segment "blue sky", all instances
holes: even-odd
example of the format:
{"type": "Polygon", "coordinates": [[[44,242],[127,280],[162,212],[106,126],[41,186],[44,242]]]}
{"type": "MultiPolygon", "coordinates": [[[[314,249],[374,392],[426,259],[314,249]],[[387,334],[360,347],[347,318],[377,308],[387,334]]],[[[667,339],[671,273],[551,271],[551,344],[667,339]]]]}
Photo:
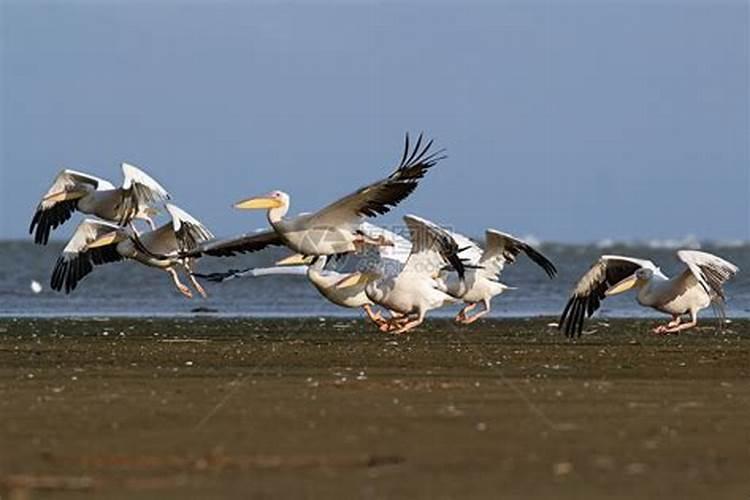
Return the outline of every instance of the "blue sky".
{"type": "MultiPolygon", "coordinates": [[[[223,236],[266,225],[263,214],[233,211],[232,201],[278,188],[292,195],[292,212],[313,210],[365,183],[385,176],[400,157],[404,131],[426,131],[450,156],[430,173],[418,191],[382,222],[395,222],[405,213],[416,213],[476,235],[487,226],[555,241],[673,238],[689,234],[712,239],[750,239],[749,18],[746,1],[704,2],[392,2],[65,2],[49,3],[2,0],[2,154],[0,158],[0,238],[23,238],[37,201],[59,169],[67,166],[119,181],[121,160],[144,167],[173,193],[176,202],[223,236]]],[[[65,239],[75,228],[71,222],[55,236],[65,239]]]]}

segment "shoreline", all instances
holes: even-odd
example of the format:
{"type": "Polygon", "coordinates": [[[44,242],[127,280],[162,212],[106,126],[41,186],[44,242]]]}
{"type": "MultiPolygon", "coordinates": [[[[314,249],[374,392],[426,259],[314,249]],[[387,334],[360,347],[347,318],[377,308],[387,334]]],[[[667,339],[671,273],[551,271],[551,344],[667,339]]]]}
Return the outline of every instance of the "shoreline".
{"type": "Polygon", "coordinates": [[[154,498],[340,497],[403,498],[581,498],[739,498],[746,494],[750,452],[743,437],[750,434],[750,320],[733,322],[720,332],[710,324],[673,336],[650,335],[651,320],[591,321],[599,331],[572,342],[547,325],[547,319],[486,320],[464,328],[436,318],[410,335],[386,335],[358,319],[228,319],[197,317],[133,319],[0,319],[0,490],[25,498],[64,493],[66,498],[154,498]]]}

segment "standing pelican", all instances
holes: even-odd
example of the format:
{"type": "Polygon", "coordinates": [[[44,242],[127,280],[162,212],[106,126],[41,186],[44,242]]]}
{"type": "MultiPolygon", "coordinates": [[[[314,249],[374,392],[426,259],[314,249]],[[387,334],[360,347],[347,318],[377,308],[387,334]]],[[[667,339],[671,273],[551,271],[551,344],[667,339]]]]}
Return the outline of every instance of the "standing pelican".
{"type": "Polygon", "coordinates": [[[389,244],[382,238],[372,239],[358,229],[363,218],[386,213],[413,192],[428,170],[444,158],[442,150],[429,153],[433,140],[423,145],[421,134],[412,150],[407,133],[404,151],[401,161],[393,173],[383,180],[370,184],[314,213],[303,214],[292,218],[284,218],[290,207],[290,196],[284,192],[276,191],[236,203],[235,207],[241,209],[268,209],[267,216],[273,230],[246,235],[222,241],[204,249],[204,253],[211,255],[226,255],[236,252],[246,252],[259,250],[269,245],[286,245],[295,252],[304,255],[331,255],[361,250],[364,246],[389,244]]]}
{"type": "Polygon", "coordinates": [[[47,244],[51,231],[66,222],[76,210],[124,226],[134,219],[146,220],[153,230],[154,225],[151,217],[157,213],[149,205],[155,202],[167,200],[171,197],[157,181],[135,166],[123,162],[122,169],[124,179],[121,188],[116,188],[106,180],[72,170],[65,169],[58,174],[49,190],[45,194],[39,204],[30,225],[29,234],[34,234],[34,241],[38,244],[47,244]]]}
{"type": "Polygon", "coordinates": [[[441,271],[447,266],[452,266],[462,281],[464,276],[464,265],[458,255],[460,250],[456,242],[449,233],[431,222],[413,215],[406,215],[404,220],[409,230],[411,242],[411,250],[401,271],[379,269],[363,272],[342,281],[338,286],[343,287],[353,286],[363,281],[367,283],[365,289],[367,296],[375,303],[398,314],[380,326],[383,332],[403,333],[409,331],[422,323],[427,312],[451,303],[456,303],[456,299],[443,290],[444,286],[439,276],[441,271]]]}
{"type": "Polygon", "coordinates": [[[181,252],[196,247],[199,243],[212,237],[210,231],[201,223],[177,206],[167,203],[166,207],[172,221],[152,231],[140,234],[131,226],[126,227],[86,218],[78,227],[58,259],[51,278],[51,288],[60,292],[64,287],[66,294],[74,290],[79,282],[93,270],[93,266],[127,259],[131,259],[151,267],[162,269],[170,274],[178,290],[187,297],[193,297],[190,289],[181,283],[177,274],[176,266],[180,265],[188,275],[194,287],[202,296],[206,296],[205,291],[191,274],[192,259],[181,257],[181,252]]]}
{"type": "Polygon", "coordinates": [[[472,240],[458,233],[449,232],[461,249],[460,254],[466,266],[466,277],[463,283],[447,272],[444,280],[447,292],[451,295],[464,301],[466,305],[455,318],[458,323],[469,324],[490,312],[490,303],[492,298],[510,288],[498,280],[506,264],[512,264],[522,251],[552,278],[556,275],[557,271],[554,265],[543,255],[527,243],[510,235],[489,228],[485,234],[486,242],[484,250],[472,240]],[[470,317],[468,313],[480,303],[483,303],[483,310],[470,317]]]}
{"type": "Polygon", "coordinates": [[[712,304],[717,305],[722,317],[725,298],[722,285],[738,272],[738,267],[710,253],[690,250],[679,250],[676,257],[686,265],[685,271],[670,279],[651,261],[629,257],[604,255],[579,280],[560,318],[559,327],[568,336],[581,336],[585,316],[591,317],[605,297],[621,293],[633,288],[638,290],[637,303],[671,315],[673,319],[668,324],[655,327],[654,333],[675,333],[693,327],[697,324],[698,312],[712,304]],[[684,315],[690,315],[690,322],[681,323],[684,315]]]}

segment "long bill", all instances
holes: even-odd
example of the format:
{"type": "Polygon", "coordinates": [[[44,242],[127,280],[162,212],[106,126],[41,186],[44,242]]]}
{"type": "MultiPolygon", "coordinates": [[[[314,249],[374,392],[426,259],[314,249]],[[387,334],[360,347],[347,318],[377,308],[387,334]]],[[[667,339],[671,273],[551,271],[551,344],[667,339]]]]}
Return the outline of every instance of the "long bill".
{"type": "Polygon", "coordinates": [[[276,266],[288,266],[309,265],[313,262],[314,256],[305,256],[301,254],[293,254],[280,260],[275,263],[276,266]]]}
{"type": "Polygon", "coordinates": [[[631,289],[636,286],[638,280],[637,276],[634,274],[629,277],[622,280],[618,283],[609,288],[605,293],[606,296],[610,296],[622,293],[627,291],[631,289]]]}
{"type": "Polygon", "coordinates": [[[95,240],[91,243],[87,245],[88,250],[89,249],[101,247],[109,245],[117,241],[119,237],[119,231],[113,231],[108,233],[107,233],[95,240]]]}
{"type": "Polygon", "coordinates": [[[240,201],[234,204],[234,208],[243,210],[260,209],[265,209],[278,208],[282,206],[282,202],[275,198],[266,195],[255,197],[240,201]]]}
{"type": "Polygon", "coordinates": [[[375,277],[372,273],[362,272],[356,272],[351,274],[350,274],[338,282],[334,284],[334,288],[341,289],[349,288],[366,284],[374,279],[375,277]]]}

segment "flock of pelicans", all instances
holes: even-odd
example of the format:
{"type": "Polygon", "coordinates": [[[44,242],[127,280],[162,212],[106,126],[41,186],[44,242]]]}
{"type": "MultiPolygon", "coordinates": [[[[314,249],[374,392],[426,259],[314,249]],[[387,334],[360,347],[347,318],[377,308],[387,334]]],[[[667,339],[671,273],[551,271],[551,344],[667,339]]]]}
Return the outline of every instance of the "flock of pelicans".
{"type": "MultiPolygon", "coordinates": [[[[51,277],[51,288],[68,293],[97,265],[128,259],[168,272],[179,292],[191,298],[192,290],[181,281],[178,271],[183,271],[196,292],[207,296],[197,277],[221,281],[241,275],[283,272],[303,272],[327,300],[344,307],[361,308],[382,332],[403,333],[421,324],[427,312],[448,304],[465,303],[455,320],[468,325],[489,312],[491,299],[509,288],[498,280],[502,270],[523,252],[551,278],[556,275],[556,267],[543,255],[521,239],[488,228],[484,245],[413,214],[404,217],[409,239],[363,220],[386,213],[411,194],[428,171],[444,158],[443,151],[432,151],[432,141],[426,142],[421,135],[412,147],[407,134],[401,162],[387,178],[367,185],[315,212],[286,218],[291,198],[281,190],[235,203],[237,209],[266,209],[270,229],[218,240],[200,221],[170,202],[170,194],[150,176],[132,165],[122,164],[123,180],[121,188],[94,176],[70,170],[60,172],[38,206],[29,230],[37,244],[47,244],[50,232],[69,219],[77,211],[97,217],[83,220],[59,257],[51,277]],[[194,262],[203,255],[220,257],[261,250],[269,246],[285,246],[295,252],[268,270],[249,269],[204,275],[193,273],[194,262]],[[361,261],[355,272],[344,273],[325,268],[332,259],[354,254],[361,261]],[[165,210],[171,220],[157,228],[153,218],[165,210]],[[136,229],[136,220],[149,224],[147,231],[136,229]],[[388,314],[374,310],[375,304],[383,308],[388,314]],[[471,314],[481,304],[482,310],[471,314]]],[[[560,318],[559,327],[569,336],[581,335],[585,316],[591,317],[605,297],[636,288],[638,303],[671,315],[671,321],[654,329],[655,333],[675,333],[696,325],[698,312],[713,304],[723,314],[724,293],[721,286],[739,270],[736,266],[710,253],[681,249],[676,256],[686,265],[683,272],[669,279],[652,261],[612,255],[604,255],[579,279],[560,318]]]]}

